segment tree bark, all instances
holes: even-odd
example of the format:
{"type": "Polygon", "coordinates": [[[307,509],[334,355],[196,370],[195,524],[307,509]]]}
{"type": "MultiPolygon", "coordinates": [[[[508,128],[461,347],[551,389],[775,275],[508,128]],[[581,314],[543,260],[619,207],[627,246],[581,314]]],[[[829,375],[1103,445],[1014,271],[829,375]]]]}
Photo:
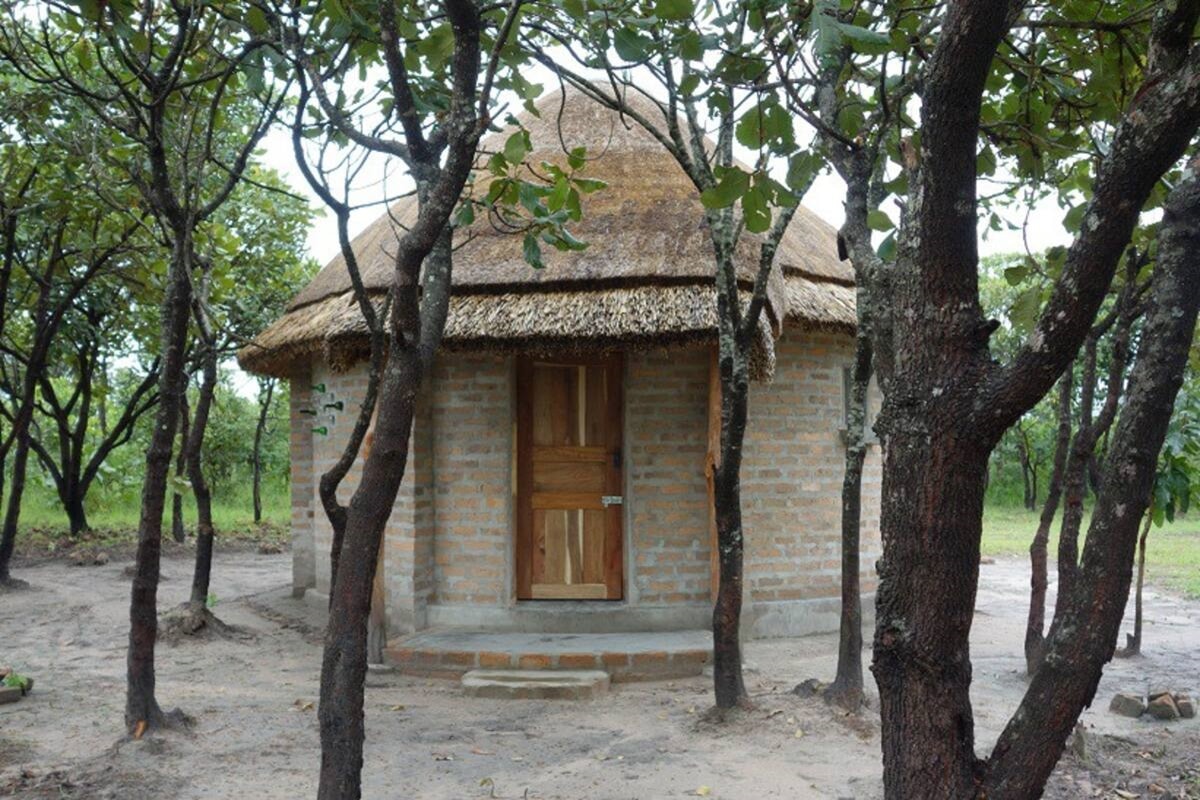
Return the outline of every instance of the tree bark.
{"type": "Polygon", "coordinates": [[[838,659],[835,679],[825,692],[826,699],[852,711],[861,707],[864,701],[862,659],[862,611],[860,581],[860,549],[862,474],[867,450],[866,427],[868,390],[872,369],[872,349],[867,331],[860,331],[856,337],[855,361],[852,376],[846,434],[846,461],[842,488],[841,547],[841,606],[838,659]]]}
{"type": "Polygon", "coordinates": [[[261,448],[268,418],[276,379],[271,378],[266,380],[260,388],[259,410],[252,450],[252,488],[253,518],[255,523],[260,523],[262,518],[261,478],[262,470],[261,448]]]}
{"type": "MultiPolygon", "coordinates": [[[[175,461],[175,474],[180,477],[186,476],[188,472],[187,463],[188,442],[190,438],[190,414],[187,393],[189,380],[186,370],[182,377],[182,386],[179,401],[179,433],[178,437],[179,447],[175,461]]],[[[176,490],[172,492],[172,535],[174,540],[179,543],[184,543],[186,539],[186,527],[184,515],[184,497],[182,491],[176,490]]]]}
{"type": "Polygon", "coordinates": [[[64,503],[64,509],[68,517],[70,532],[72,537],[77,537],[91,529],[87,516],[82,495],[77,491],[71,491],[64,503]]]}
{"type": "Polygon", "coordinates": [[[1084,496],[1087,490],[1089,465],[1096,462],[1096,446],[1101,436],[1105,436],[1116,418],[1123,387],[1133,324],[1140,315],[1140,308],[1137,274],[1144,261],[1135,251],[1131,251],[1127,264],[1124,284],[1120,291],[1114,308],[1105,320],[1096,326],[1086,341],[1082,382],[1079,422],[1067,459],[1064,484],[1065,505],[1059,543],[1058,566],[1058,592],[1056,598],[1056,616],[1064,601],[1074,592],[1078,574],[1078,538],[1082,524],[1084,496]],[[1092,411],[1097,378],[1096,369],[1098,340],[1111,328],[1112,345],[1104,404],[1094,419],[1092,411]]]}
{"type": "Polygon", "coordinates": [[[184,353],[191,300],[191,228],[187,226],[173,232],[175,237],[161,313],[160,334],[163,365],[159,381],[159,403],[147,453],[134,575],[131,592],[125,723],[131,735],[140,735],[144,730],[162,726],[168,722],[155,697],[155,646],[158,626],[157,593],[160,570],[163,507],[169,479],[172,445],[183,392],[184,353]]]}
{"type": "Polygon", "coordinates": [[[1031,564],[1031,592],[1024,647],[1028,675],[1032,675],[1041,660],[1043,653],[1046,597],[1048,586],[1048,547],[1049,533],[1056,515],[1062,492],[1062,484],[1071,438],[1071,402],[1073,390],[1073,370],[1069,365],[1060,381],[1059,398],[1057,414],[1058,425],[1053,465],[1046,498],[1040,515],[1038,527],[1029,549],[1031,564]]]}
{"type": "Polygon", "coordinates": [[[1038,796],[1059,757],[1076,718],[1093,699],[1104,665],[1112,658],[1128,595],[1139,526],[1149,503],[1159,452],[1166,435],[1174,402],[1182,382],[1200,305],[1200,165],[1197,159],[1168,198],[1160,231],[1158,255],[1139,355],[1131,375],[1128,395],[1106,459],[1101,493],[1093,515],[1083,555],[1080,580],[1051,626],[1046,655],[1019,707],[994,748],[979,796],[993,800],[1022,799],[1038,796]]]}
{"type": "MultiPolygon", "coordinates": [[[[196,555],[189,603],[194,611],[203,611],[206,607],[209,594],[215,533],[212,514],[212,501],[211,492],[203,472],[203,445],[217,381],[217,350],[210,330],[203,324],[204,349],[201,381],[186,447],[188,475],[197,512],[196,555]]],[[[196,315],[204,318],[206,312],[202,310],[196,315]]],[[[207,275],[200,285],[205,285],[207,275]]]]}
{"type": "Polygon", "coordinates": [[[1027,510],[1034,510],[1036,506],[1036,493],[1030,455],[1028,449],[1028,444],[1023,431],[1018,430],[1018,437],[1017,446],[1019,462],[1021,468],[1023,483],[1023,507],[1027,510]]]}

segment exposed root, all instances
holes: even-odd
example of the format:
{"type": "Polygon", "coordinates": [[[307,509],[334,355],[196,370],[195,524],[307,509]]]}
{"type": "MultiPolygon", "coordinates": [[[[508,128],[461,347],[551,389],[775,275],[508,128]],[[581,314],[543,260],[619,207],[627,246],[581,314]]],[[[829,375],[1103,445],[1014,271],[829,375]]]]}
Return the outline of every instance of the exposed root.
{"type": "Polygon", "coordinates": [[[807,698],[820,697],[827,703],[849,713],[854,714],[870,706],[869,700],[861,686],[850,686],[835,680],[832,684],[826,684],[815,678],[809,678],[793,688],[792,693],[800,697],[807,698]]]}
{"type": "Polygon", "coordinates": [[[825,701],[830,704],[850,713],[857,713],[862,709],[870,705],[861,686],[849,686],[836,681],[827,687],[822,694],[825,701]]]}
{"type": "MultiPolygon", "coordinates": [[[[131,742],[149,740],[153,734],[168,732],[188,732],[194,724],[194,719],[178,708],[165,712],[155,703],[148,719],[138,721],[128,730],[125,735],[114,744],[114,748],[118,749],[123,745],[131,742]]],[[[156,755],[163,752],[161,746],[151,746],[148,751],[156,755]]]]}
{"type": "Polygon", "coordinates": [[[1140,639],[1131,634],[1126,634],[1126,646],[1123,648],[1119,648],[1114,652],[1114,656],[1118,658],[1129,658],[1141,656],[1140,639]]]}
{"type": "Polygon", "coordinates": [[[26,581],[16,578],[11,577],[0,579],[0,594],[25,590],[30,589],[30,584],[26,581]]]}
{"type": "Polygon", "coordinates": [[[176,643],[185,639],[211,639],[244,640],[252,638],[250,633],[239,627],[223,622],[204,605],[185,603],[164,614],[160,620],[159,637],[165,642],[176,643]]]}
{"type": "Polygon", "coordinates": [[[711,707],[699,717],[699,722],[706,724],[723,724],[733,722],[743,717],[746,712],[754,711],[756,707],[747,695],[738,700],[737,705],[731,708],[723,708],[716,706],[711,707]]]}

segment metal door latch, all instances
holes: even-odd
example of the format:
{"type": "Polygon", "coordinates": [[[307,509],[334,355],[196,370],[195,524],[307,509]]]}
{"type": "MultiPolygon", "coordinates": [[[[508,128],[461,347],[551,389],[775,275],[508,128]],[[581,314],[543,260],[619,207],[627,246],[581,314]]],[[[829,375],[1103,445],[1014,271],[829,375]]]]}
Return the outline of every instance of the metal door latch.
{"type": "Polygon", "coordinates": [[[623,497],[616,495],[605,495],[601,497],[602,506],[607,507],[614,505],[623,505],[623,497]]]}

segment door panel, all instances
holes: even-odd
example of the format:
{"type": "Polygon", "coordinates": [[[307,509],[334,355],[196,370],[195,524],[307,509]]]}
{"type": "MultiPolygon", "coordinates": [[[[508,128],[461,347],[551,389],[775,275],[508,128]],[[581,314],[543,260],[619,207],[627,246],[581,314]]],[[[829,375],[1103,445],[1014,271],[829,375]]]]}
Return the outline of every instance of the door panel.
{"type": "Polygon", "coordinates": [[[599,361],[545,361],[523,358],[518,361],[517,478],[517,576],[518,599],[621,599],[623,589],[621,546],[622,533],[621,478],[621,360],[616,356],[599,361]]]}

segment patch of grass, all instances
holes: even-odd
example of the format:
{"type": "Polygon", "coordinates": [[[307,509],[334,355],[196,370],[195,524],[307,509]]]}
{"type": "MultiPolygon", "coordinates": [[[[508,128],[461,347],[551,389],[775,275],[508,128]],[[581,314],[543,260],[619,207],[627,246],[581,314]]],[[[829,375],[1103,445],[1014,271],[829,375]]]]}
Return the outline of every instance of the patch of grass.
{"type": "MultiPolygon", "coordinates": [[[[127,491],[106,493],[102,486],[96,486],[87,498],[87,514],[92,530],[78,537],[70,536],[68,521],[56,494],[48,488],[31,481],[23,498],[20,529],[17,539],[17,551],[23,555],[45,555],[81,547],[118,551],[130,548],[135,543],[140,511],[140,497],[127,491]]],[[[287,485],[263,485],[263,522],[253,523],[253,510],[248,486],[213,494],[213,513],[218,545],[251,546],[266,542],[287,546],[290,518],[290,497],[287,485]]],[[[186,547],[190,548],[196,520],[194,502],[190,496],[184,496],[184,518],[189,537],[186,547]]],[[[171,500],[168,494],[164,518],[164,543],[170,547],[171,500]]]]}
{"type": "MultiPolygon", "coordinates": [[[[1180,516],[1176,520],[1161,527],[1152,527],[1147,542],[1147,582],[1159,584],[1193,598],[1200,598],[1200,519],[1180,516]]],[[[985,508],[981,549],[983,556],[1026,556],[1031,541],[1036,530],[1040,511],[1030,512],[1020,507],[990,505],[985,508]]],[[[1051,528],[1049,548],[1052,569],[1057,546],[1059,527],[1061,520],[1061,512],[1051,528]]],[[[1083,531],[1085,537],[1090,517],[1090,511],[1085,511],[1083,531]]]]}

